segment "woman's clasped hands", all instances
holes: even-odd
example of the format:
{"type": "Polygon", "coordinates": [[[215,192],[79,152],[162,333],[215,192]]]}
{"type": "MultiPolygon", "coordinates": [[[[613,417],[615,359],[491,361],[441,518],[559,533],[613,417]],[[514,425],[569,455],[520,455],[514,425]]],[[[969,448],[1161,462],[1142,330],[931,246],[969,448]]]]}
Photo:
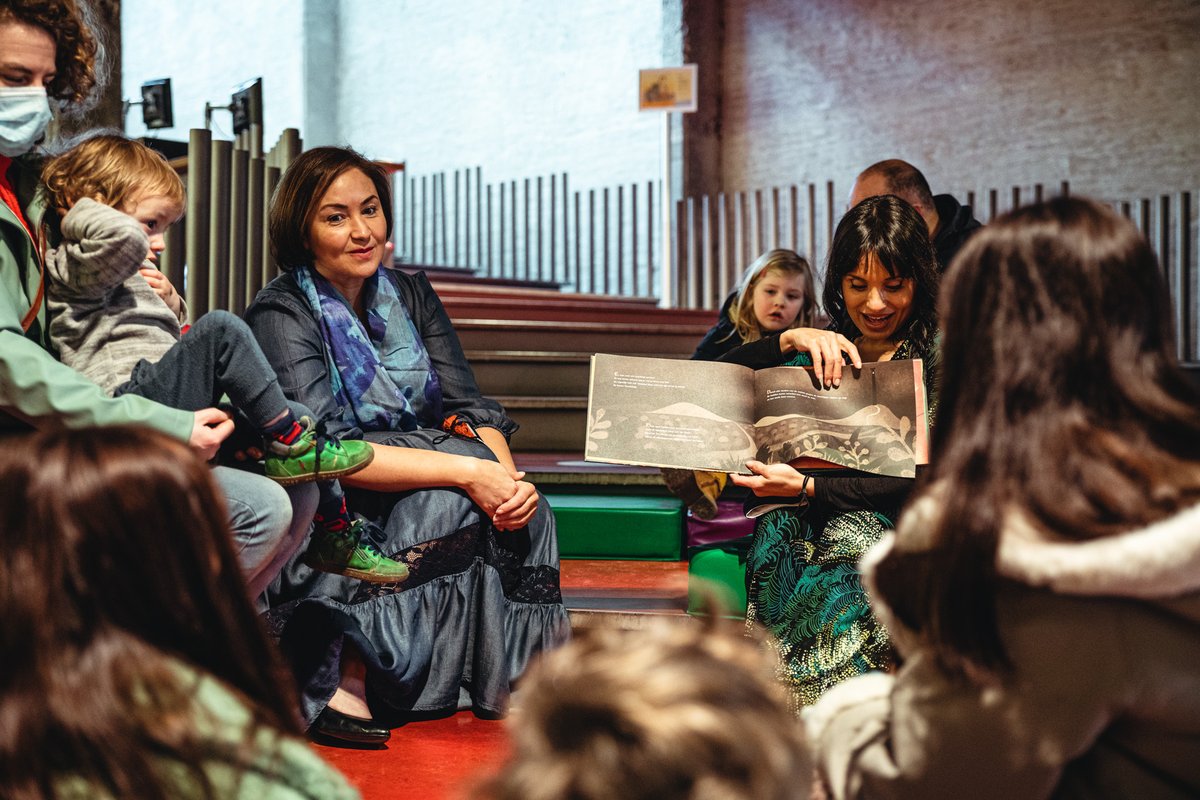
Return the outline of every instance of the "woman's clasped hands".
{"type": "Polygon", "coordinates": [[[512,470],[500,463],[483,459],[472,459],[472,463],[468,468],[462,487],[476,504],[488,514],[494,526],[500,530],[513,530],[526,526],[538,508],[539,495],[533,484],[523,480],[525,472],[518,470],[512,470]]]}

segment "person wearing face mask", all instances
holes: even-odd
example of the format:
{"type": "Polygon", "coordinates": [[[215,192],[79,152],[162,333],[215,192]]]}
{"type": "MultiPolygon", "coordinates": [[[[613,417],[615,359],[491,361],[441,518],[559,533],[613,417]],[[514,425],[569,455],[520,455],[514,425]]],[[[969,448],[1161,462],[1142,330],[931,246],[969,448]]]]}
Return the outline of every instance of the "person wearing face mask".
{"type": "MultiPolygon", "coordinates": [[[[50,345],[45,296],[44,254],[50,244],[44,223],[47,211],[45,195],[40,186],[41,160],[35,151],[52,116],[51,102],[64,109],[83,106],[97,84],[95,65],[97,46],[76,0],[0,0],[0,436],[40,428],[136,424],[150,427],[187,443],[205,458],[211,458],[234,427],[232,419],[221,409],[177,410],[132,394],[111,397],[97,384],[57,360],[50,345]]],[[[284,489],[261,475],[217,466],[213,475],[223,490],[240,562],[251,594],[259,595],[303,541],[318,500],[312,484],[284,489]]]]}
{"type": "MultiPolygon", "coordinates": [[[[848,470],[802,473],[787,464],[750,463],[751,476],[732,475],[730,480],[762,497],[788,497],[791,503],[758,516],[748,559],[748,625],[765,628],[783,656],[783,676],[797,707],[811,704],[832,686],[855,675],[892,666],[891,646],[885,629],[872,615],[857,566],[859,558],[892,526],[915,481],[848,470]]],[[[812,366],[827,388],[837,387],[848,365],[897,359],[923,359],[929,420],[935,415],[939,349],[935,308],[939,271],[924,221],[910,204],[893,194],[868,198],[844,215],[833,237],[824,282],[823,305],[831,320],[829,329],[793,328],[734,349],[722,359],[756,368],[782,365],[812,366]]]]}

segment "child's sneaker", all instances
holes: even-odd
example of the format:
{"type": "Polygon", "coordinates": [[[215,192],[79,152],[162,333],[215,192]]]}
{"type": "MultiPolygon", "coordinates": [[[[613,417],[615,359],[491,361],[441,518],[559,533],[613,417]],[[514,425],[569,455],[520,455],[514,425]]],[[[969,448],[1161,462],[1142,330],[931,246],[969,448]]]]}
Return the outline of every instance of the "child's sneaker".
{"type": "Polygon", "coordinates": [[[291,446],[278,441],[267,441],[265,449],[267,453],[264,463],[266,476],[283,485],[289,485],[318,480],[332,480],[352,474],[367,466],[373,460],[374,452],[369,442],[354,440],[341,441],[324,433],[323,425],[316,423],[308,416],[302,416],[298,421],[304,431],[291,446]]]}
{"type": "Polygon", "coordinates": [[[407,565],[384,556],[375,545],[368,534],[366,521],[357,517],[349,526],[338,532],[331,532],[318,525],[313,533],[303,558],[304,563],[316,570],[342,575],[375,583],[397,583],[406,580],[409,574],[407,565]]]}

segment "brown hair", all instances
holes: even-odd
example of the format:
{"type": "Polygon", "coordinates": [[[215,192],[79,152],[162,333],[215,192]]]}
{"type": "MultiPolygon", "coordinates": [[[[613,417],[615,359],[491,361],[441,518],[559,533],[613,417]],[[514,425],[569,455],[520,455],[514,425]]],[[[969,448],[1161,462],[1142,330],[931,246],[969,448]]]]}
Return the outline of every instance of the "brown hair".
{"type": "Polygon", "coordinates": [[[479,795],[500,800],[777,800],[807,795],[813,775],[799,723],[787,707],[772,651],[736,630],[721,629],[719,619],[711,616],[707,624],[664,623],[640,630],[586,629],[563,647],[544,656],[519,687],[519,707],[512,719],[513,755],[497,777],[479,795]]]}
{"type": "Polygon", "coordinates": [[[737,298],[730,308],[728,314],[742,343],[758,340],[761,336],[761,329],[754,313],[753,304],[754,289],[763,278],[772,273],[785,277],[803,276],[805,285],[804,296],[797,317],[789,324],[788,328],[812,326],[816,322],[817,305],[813,271],[808,261],[794,251],[786,249],[774,249],[760,255],[746,270],[740,283],[737,298]]]}
{"type": "Polygon", "coordinates": [[[253,736],[261,726],[298,734],[290,682],[249,601],[232,547],[224,507],[207,467],[184,445],[147,429],[117,426],[100,429],[46,431],[6,441],[0,456],[0,610],[0,650],[5,660],[0,687],[0,795],[11,800],[46,797],[61,780],[76,780],[113,797],[169,798],[176,795],[181,774],[167,765],[176,764],[211,797],[202,766],[212,753],[196,733],[193,711],[197,677],[180,665],[219,679],[241,697],[252,718],[244,747],[254,748],[253,736]]]}
{"type": "Polygon", "coordinates": [[[882,595],[906,624],[924,633],[946,670],[962,676],[1003,670],[1008,660],[998,632],[994,601],[998,578],[995,563],[999,537],[1011,513],[1018,512],[1053,539],[1084,540],[1113,535],[1161,520],[1200,500],[1200,394],[1181,371],[1175,352],[1169,301],[1155,255],[1134,226],[1099,204],[1076,198],[1059,198],[1011,212],[984,228],[958,254],[947,273],[940,302],[944,338],[939,416],[927,480],[917,497],[935,490],[940,516],[932,531],[933,551],[891,554],[875,574],[882,595]]]}
{"type": "Polygon", "coordinates": [[[162,154],[139,142],[115,134],[99,134],[85,139],[63,153],[48,160],[43,167],[42,178],[49,204],[53,208],[68,208],[82,198],[89,197],[117,209],[149,196],[164,196],[182,208],[185,200],[184,183],[162,154]]]}
{"type": "Polygon", "coordinates": [[[269,234],[271,255],[282,271],[313,264],[313,254],[309,246],[309,233],[314,216],[326,191],[339,176],[352,169],[358,169],[372,181],[386,221],[387,237],[391,236],[393,217],[390,182],[383,168],[350,148],[338,147],[318,147],[303,153],[287,168],[272,198],[269,216],[269,234]]]}
{"type": "Polygon", "coordinates": [[[852,339],[860,334],[847,312],[843,290],[843,278],[855,270],[868,255],[874,255],[889,275],[913,280],[914,286],[912,310],[900,334],[910,342],[915,357],[927,358],[934,351],[938,327],[936,305],[940,280],[939,269],[926,225],[914,207],[901,197],[889,194],[869,197],[848,211],[838,223],[830,248],[824,279],[823,304],[837,331],[852,339]]]}
{"type": "Polygon", "coordinates": [[[48,96],[79,105],[89,97],[97,81],[95,67],[97,43],[83,18],[79,5],[73,0],[4,0],[0,5],[0,24],[12,20],[45,30],[54,40],[56,48],[56,75],[47,90],[48,96]]]}

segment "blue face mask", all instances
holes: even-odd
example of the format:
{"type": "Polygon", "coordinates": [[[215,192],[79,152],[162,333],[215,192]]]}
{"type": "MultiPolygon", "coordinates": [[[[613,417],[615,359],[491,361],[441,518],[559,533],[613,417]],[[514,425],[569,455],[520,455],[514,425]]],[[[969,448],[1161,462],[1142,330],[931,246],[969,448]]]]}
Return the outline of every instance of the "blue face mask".
{"type": "Polygon", "coordinates": [[[44,87],[0,87],[0,154],[12,158],[25,154],[39,141],[52,117],[44,87]]]}

